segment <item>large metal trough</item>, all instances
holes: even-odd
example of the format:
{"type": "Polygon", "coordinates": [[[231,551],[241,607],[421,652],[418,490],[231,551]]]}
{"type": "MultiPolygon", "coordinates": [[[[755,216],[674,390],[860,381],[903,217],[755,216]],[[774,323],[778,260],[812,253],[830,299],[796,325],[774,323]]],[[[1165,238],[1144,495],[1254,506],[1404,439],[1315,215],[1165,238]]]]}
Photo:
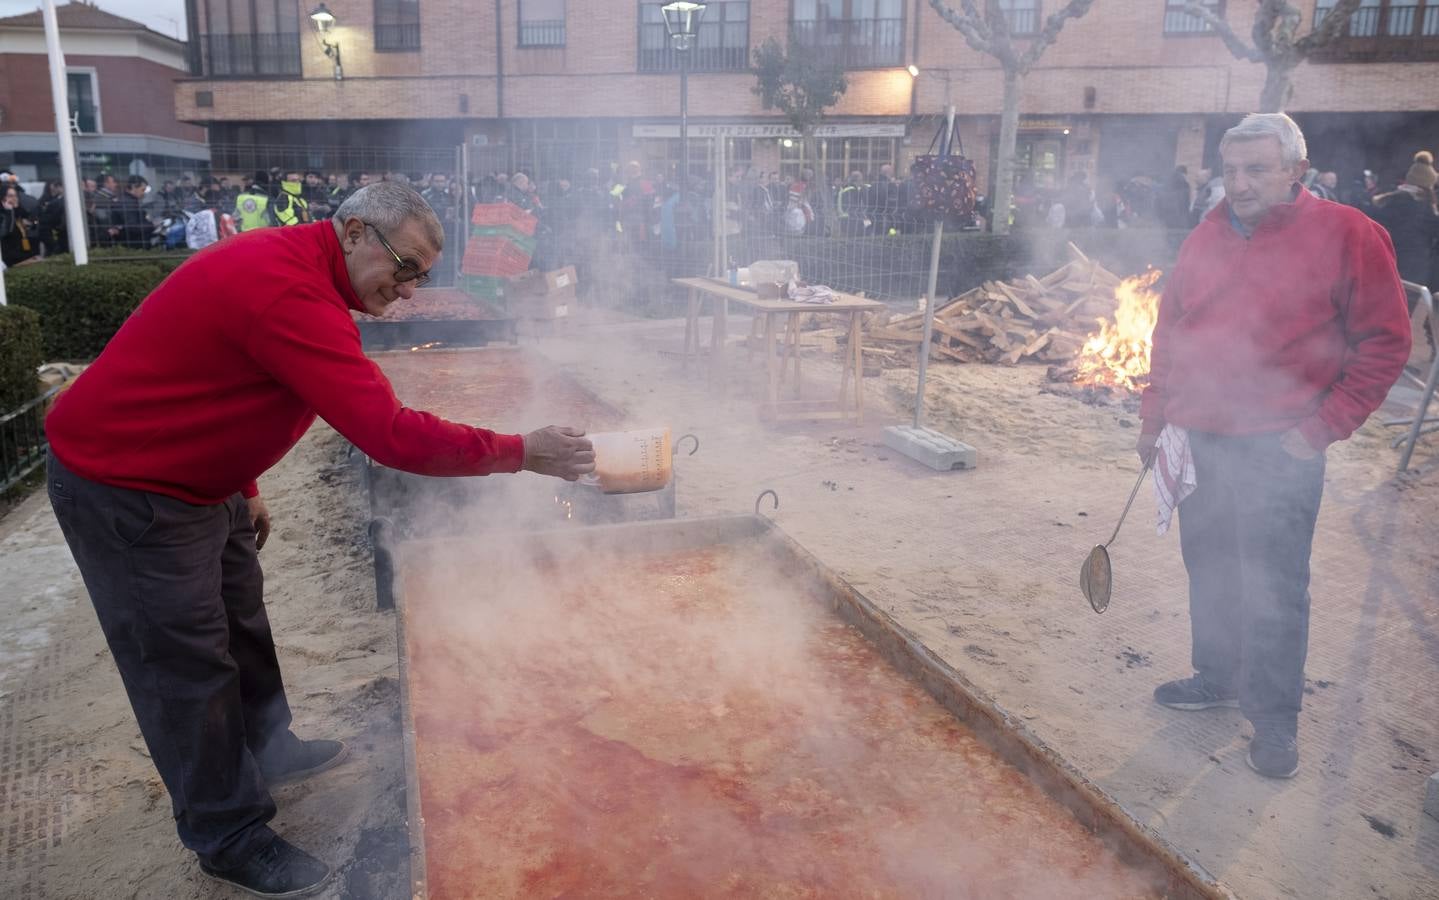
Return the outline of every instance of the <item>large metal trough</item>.
{"type": "Polygon", "coordinates": [[[386,317],[358,316],[357,321],[364,349],[377,351],[400,350],[429,345],[442,345],[448,347],[482,347],[492,343],[518,343],[517,321],[484,300],[472,297],[455,288],[433,287],[421,289],[386,317]]]}
{"type": "MultiPolygon", "coordinates": [[[[585,525],[675,517],[676,511],[676,482],[661,490],[645,494],[605,495],[592,488],[527,474],[468,478],[427,477],[392,469],[360,454],[361,483],[370,508],[370,535],[378,572],[377,596],[382,609],[391,606],[385,573],[396,540],[487,529],[546,530],[568,524],[585,525]]],[[[524,432],[547,424],[572,425],[592,431],[616,429],[624,423],[624,415],[536,352],[514,347],[444,348],[369,353],[390,381],[399,399],[407,405],[455,421],[506,433],[524,432]]],[[[693,454],[697,442],[680,448],[693,454]]]]}
{"type": "Polygon", "coordinates": [[[494,535],[404,542],[397,548],[395,577],[413,892],[415,900],[515,896],[1151,896],[1184,900],[1232,896],[1206,873],[1135,818],[849,584],[833,574],[767,519],[757,515],[623,524],[525,535],[503,543],[494,535]],[[843,663],[842,677],[791,672],[749,693],[763,723],[735,734],[724,731],[749,713],[706,693],[710,685],[671,685],[667,664],[677,652],[664,629],[718,628],[715,644],[727,644],[726,603],[753,620],[757,654],[733,666],[720,649],[713,665],[725,671],[780,665],[767,645],[800,647],[797,658],[843,663]],[[1113,893],[1086,868],[1071,875],[1026,871],[1026,861],[1047,860],[1046,831],[1113,876],[1113,893]],[[738,567],[733,596],[706,579],[695,561],[713,550],[738,567]],[[956,775],[949,754],[985,754],[984,772],[956,775]],[[982,850],[1014,847],[1013,872],[995,874],[982,850]],[[903,810],[902,781],[927,777],[915,801],[931,811],[903,810]],[[648,664],[641,677],[595,677],[610,663],[648,664]],[[986,778],[1015,792],[1014,806],[975,787],[986,778]],[[787,738],[790,717],[811,708],[828,710],[787,738]],[[851,754],[814,763],[818,736],[851,754]],[[552,621],[536,608],[552,586],[563,598],[552,621]],[[665,693],[652,709],[625,701],[632,691],[665,693]],[[851,778],[882,798],[848,797],[842,788],[851,778]],[[815,696],[798,705],[779,700],[801,683],[815,696]],[[727,829],[754,830],[754,842],[726,843],[727,829]],[[809,621],[814,634],[785,644],[797,621],[809,621]],[[788,768],[776,794],[759,783],[788,768]],[[666,705],[675,693],[703,698],[694,704],[666,705]],[[866,757],[864,741],[879,739],[887,750],[866,757]],[[1053,874],[1062,890],[1028,888],[1053,874]],[[632,768],[637,778],[621,789],[615,781],[632,768]],[[665,734],[686,747],[673,759],[665,734]],[[633,591],[647,577],[664,589],[633,591]],[[845,722],[870,731],[848,737],[845,722]],[[556,639],[551,630],[579,629],[556,639]]]}

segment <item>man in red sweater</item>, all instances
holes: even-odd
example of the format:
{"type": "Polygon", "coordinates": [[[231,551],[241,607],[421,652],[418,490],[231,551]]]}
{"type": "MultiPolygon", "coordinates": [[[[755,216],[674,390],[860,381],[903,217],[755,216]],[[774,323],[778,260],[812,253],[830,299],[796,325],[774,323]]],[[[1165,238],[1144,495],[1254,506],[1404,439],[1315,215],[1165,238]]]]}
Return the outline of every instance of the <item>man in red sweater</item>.
{"type": "Polygon", "coordinates": [[[1226,200],[1209,213],[1185,242],[1164,293],[1153,338],[1151,382],[1142,399],[1139,455],[1146,461],[1160,444],[1168,460],[1192,458],[1195,489],[1179,506],[1182,552],[1188,574],[1194,676],[1159,686],[1155,701],[1180,711],[1237,706],[1255,727],[1247,763],[1264,776],[1288,778],[1298,769],[1297,721],[1303,694],[1309,615],[1309,556],[1323,488],[1326,446],[1349,437],[1382,402],[1409,356],[1410,328],[1392,246],[1385,231],[1354,208],[1315,198],[1299,184],[1308,167],[1305,141],[1297,125],[1284,114],[1252,114],[1226,133],[1220,144],[1226,200]]]}
{"type": "Polygon", "coordinates": [[[47,468],[49,498],[86,585],[156,768],[168,789],[181,841],[198,855],[203,872],[262,896],[303,896],[328,880],[329,867],[275,835],[266,824],[276,811],[267,786],[326,770],[344,758],[342,742],[296,738],[262,598],[262,575],[257,555],[271,524],[255,481],[293,446],[319,416],[371,457],[389,467],[431,476],[483,475],[527,470],[573,480],[595,468],[592,447],[579,429],[548,427],[521,437],[457,424],[401,405],[379,368],[364,356],[352,309],[378,315],[424,283],[443,246],[443,229],[426,202],[408,186],[385,182],[360,189],[324,223],[252,231],[198,252],[149,295],[79,380],[58,400],[46,423],[52,449],[47,468]]]}

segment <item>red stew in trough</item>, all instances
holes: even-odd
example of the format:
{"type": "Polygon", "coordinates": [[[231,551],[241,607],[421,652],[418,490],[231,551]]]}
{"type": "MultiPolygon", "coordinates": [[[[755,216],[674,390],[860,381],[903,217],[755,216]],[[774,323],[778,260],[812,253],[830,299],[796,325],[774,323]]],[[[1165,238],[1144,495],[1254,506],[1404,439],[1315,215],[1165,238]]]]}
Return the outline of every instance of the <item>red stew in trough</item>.
{"type": "Polygon", "coordinates": [[[493,536],[402,543],[396,563],[415,897],[435,898],[567,897],[1180,898],[1227,897],[1209,876],[1166,846],[861,596],[759,516],[623,524],[526,536],[502,544],[493,536]]]}

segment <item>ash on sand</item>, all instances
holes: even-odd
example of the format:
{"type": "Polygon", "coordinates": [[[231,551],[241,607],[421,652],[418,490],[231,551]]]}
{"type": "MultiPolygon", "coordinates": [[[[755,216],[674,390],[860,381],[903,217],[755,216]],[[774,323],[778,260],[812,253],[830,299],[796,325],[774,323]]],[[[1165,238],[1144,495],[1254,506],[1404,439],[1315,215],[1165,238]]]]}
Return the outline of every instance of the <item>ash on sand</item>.
{"type": "Polygon", "coordinates": [[[1119,407],[1130,413],[1137,413],[1140,406],[1141,392],[1106,385],[1080,381],[1077,369],[1072,365],[1046,367],[1045,380],[1039,388],[1040,393],[1071,398],[1092,406],[1110,406],[1119,407]]]}

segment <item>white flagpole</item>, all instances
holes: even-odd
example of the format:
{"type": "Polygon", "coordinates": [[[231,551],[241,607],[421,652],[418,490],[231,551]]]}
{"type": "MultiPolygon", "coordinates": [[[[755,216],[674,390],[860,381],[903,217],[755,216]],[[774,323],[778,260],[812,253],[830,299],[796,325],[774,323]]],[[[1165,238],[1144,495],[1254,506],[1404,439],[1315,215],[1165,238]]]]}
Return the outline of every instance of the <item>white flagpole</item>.
{"type": "Polygon", "coordinates": [[[86,265],[88,261],[87,230],[82,201],[83,195],[77,172],[74,144],[71,132],[64,58],[59,39],[58,21],[53,0],[43,0],[43,19],[50,73],[52,100],[54,109],[65,202],[67,231],[70,249],[76,265],[86,265]]]}

